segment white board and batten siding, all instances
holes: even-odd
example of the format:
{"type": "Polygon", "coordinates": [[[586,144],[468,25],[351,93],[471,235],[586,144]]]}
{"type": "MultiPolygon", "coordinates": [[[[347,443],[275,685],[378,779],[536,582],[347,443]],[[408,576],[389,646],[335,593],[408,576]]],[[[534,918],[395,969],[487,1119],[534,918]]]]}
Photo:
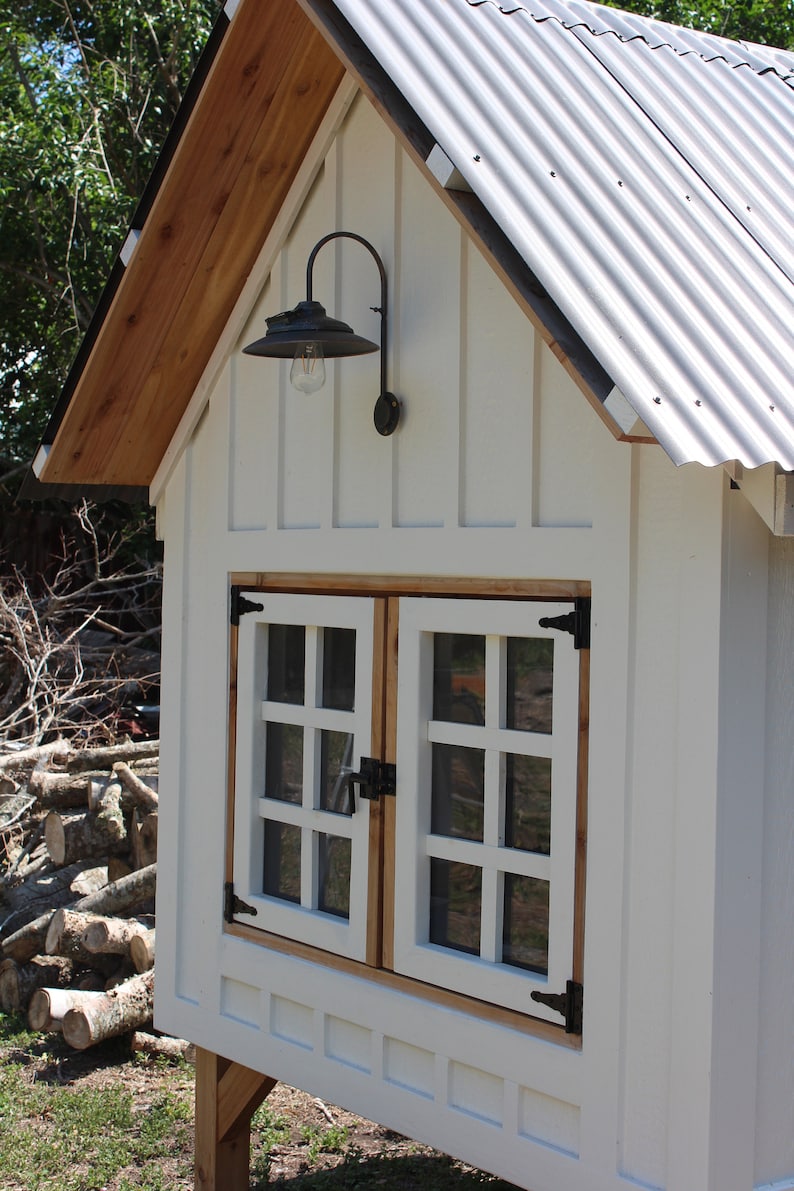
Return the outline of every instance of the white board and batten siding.
{"type": "MultiPolygon", "coordinates": [[[[756,569],[768,531],[733,512],[722,475],[692,467],[679,472],[655,449],[615,444],[418,170],[361,98],[334,137],[317,149],[316,172],[280,241],[264,246],[254,307],[238,312],[208,406],[159,494],[159,524],[164,541],[163,783],[177,793],[161,810],[157,1024],[200,1045],[344,1105],[536,1191],[745,1191],[794,1169],[794,1155],[780,1153],[784,1112],[762,1111],[765,1098],[791,1092],[777,1068],[772,1028],[762,1021],[753,929],[773,894],[762,884],[785,865],[785,846],[773,826],[784,819],[783,794],[771,789],[767,843],[744,819],[737,777],[719,787],[730,751],[721,756],[720,716],[735,724],[749,716],[751,750],[737,771],[743,781],[762,760],[764,660],[741,658],[749,671],[729,699],[724,683],[733,680],[731,644],[720,633],[723,582],[731,558],[738,592],[726,624],[743,633],[750,599],[766,602],[766,575],[756,569]],[[593,586],[583,1040],[581,1051],[278,952],[222,931],[226,788],[228,775],[229,577],[241,573],[584,580],[593,586]],[[402,401],[402,423],[393,438],[380,438],[371,426],[379,374],[377,355],[330,363],[326,388],[312,397],[293,394],[280,362],[241,356],[240,349],[263,334],[265,318],[305,297],[305,265],[311,246],[330,230],[347,229],[369,238],[386,263],[390,286],[389,386],[402,401]],[[740,1008],[750,1009],[747,1037],[723,1073],[732,1080],[759,1043],[759,1070],[744,1071],[739,1094],[715,1093],[708,1080],[725,1035],[736,1029],[740,1008]],[[712,1017],[712,990],[730,972],[733,944],[746,948],[739,1002],[720,1004],[712,1017]],[[745,872],[720,859],[738,861],[731,832],[749,829],[745,872]],[[726,914],[739,914],[740,933],[733,940],[726,914]]],[[[313,295],[363,335],[378,340],[378,277],[369,253],[349,240],[327,245],[316,259],[313,295]]],[[[777,955],[784,910],[776,910],[760,948],[777,955]]],[[[779,779],[790,780],[790,758],[778,740],[772,760],[779,779]]],[[[235,831],[236,865],[253,864],[251,842],[235,831]]],[[[251,658],[241,658],[240,683],[252,685],[251,658]]],[[[779,597],[772,615],[791,621],[779,597]]]]}

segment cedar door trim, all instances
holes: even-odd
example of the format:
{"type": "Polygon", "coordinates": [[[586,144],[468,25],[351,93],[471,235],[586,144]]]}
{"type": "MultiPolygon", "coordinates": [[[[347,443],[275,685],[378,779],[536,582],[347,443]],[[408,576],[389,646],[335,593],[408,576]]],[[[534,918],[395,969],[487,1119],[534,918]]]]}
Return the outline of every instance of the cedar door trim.
{"type": "MultiPolygon", "coordinates": [[[[229,584],[251,592],[367,596],[375,598],[372,706],[372,744],[384,761],[396,762],[397,712],[396,680],[399,601],[400,596],[443,596],[448,598],[567,602],[591,594],[588,580],[536,580],[337,575],[292,573],[238,572],[231,575],[229,584]]],[[[395,877],[395,799],[386,797],[369,804],[369,867],[368,871],[366,957],[362,962],[245,922],[225,920],[223,930],[232,936],[404,993],[576,1049],[581,1047],[581,1035],[565,1034],[563,1025],[533,1017],[531,1005],[525,1013],[392,971],[395,877]]],[[[570,979],[583,983],[587,807],[590,648],[579,649],[579,670],[573,932],[570,979]]],[[[238,626],[230,626],[229,693],[229,737],[225,867],[225,882],[233,882],[237,722],[238,626]]]]}

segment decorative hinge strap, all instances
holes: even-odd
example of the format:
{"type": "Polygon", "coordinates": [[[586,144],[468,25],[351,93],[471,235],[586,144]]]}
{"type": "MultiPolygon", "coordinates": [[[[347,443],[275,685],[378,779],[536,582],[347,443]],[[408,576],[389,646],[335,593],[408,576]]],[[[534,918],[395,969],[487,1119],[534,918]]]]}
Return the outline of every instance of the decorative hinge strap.
{"type": "Polygon", "coordinates": [[[540,627],[555,629],[574,634],[574,649],[590,649],[591,603],[591,597],[576,597],[573,610],[568,613],[553,617],[542,617],[538,622],[540,627]]]}
{"type": "Polygon", "coordinates": [[[566,984],[566,992],[557,994],[544,993],[537,991],[531,992],[531,1000],[542,1004],[565,1017],[565,1033],[581,1035],[583,1020],[583,984],[570,980],[566,984]]]}
{"type": "Polygon", "coordinates": [[[239,625],[240,617],[245,614],[255,611],[264,611],[264,605],[250,600],[241,594],[241,589],[239,585],[232,585],[231,589],[230,608],[230,621],[231,625],[235,626],[239,625]]]}
{"type": "Polygon", "coordinates": [[[232,922],[236,914],[246,914],[252,916],[256,916],[258,912],[256,908],[246,903],[234,893],[233,882],[226,882],[224,885],[224,920],[228,923],[232,922]]]}

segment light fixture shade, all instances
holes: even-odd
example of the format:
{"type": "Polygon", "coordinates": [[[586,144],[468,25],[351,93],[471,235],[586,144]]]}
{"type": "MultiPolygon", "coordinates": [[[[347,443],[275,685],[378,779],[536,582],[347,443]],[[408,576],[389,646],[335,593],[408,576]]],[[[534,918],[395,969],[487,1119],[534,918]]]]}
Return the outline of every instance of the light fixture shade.
{"type": "Polygon", "coordinates": [[[293,358],[297,348],[307,344],[318,345],[326,358],[354,356],[379,350],[379,345],[356,334],[350,326],[328,316],[325,309],[319,302],[306,300],[301,302],[292,310],[278,314],[266,319],[268,329],[265,336],[243,348],[244,354],[277,358],[293,358]]]}

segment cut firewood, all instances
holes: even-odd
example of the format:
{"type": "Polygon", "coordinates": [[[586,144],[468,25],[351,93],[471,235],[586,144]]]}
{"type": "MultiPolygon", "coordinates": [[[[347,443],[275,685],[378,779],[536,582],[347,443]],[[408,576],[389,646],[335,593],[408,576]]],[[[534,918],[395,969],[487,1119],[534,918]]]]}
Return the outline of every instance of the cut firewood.
{"type": "Polygon", "coordinates": [[[130,847],[130,857],[134,868],[140,868],[157,861],[158,812],[143,814],[137,807],[132,816],[129,833],[130,847]]]}
{"type": "Polygon", "coordinates": [[[83,936],[86,930],[95,920],[96,916],[92,914],[65,908],[61,908],[53,914],[46,934],[44,949],[47,955],[58,955],[75,960],[89,966],[101,966],[107,973],[115,963],[115,959],[107,962],[107,957],[96,957],[83,945],[83,936]],[[96,964],[97,958],[101,958],[105,963],[96,964]]]}
{"type": "Polygon", "coordinates": [[[5,960],[0,963],[0,1010],[8,1013],[25,1011],[35,990],[44,986],[62,987],[69,983],[73,970],[70,962],[56,957],[51,957],[46,960],[36,959],[27,964],[19,965],[13,960],[5,960]]]}
{"type": "Polygon", "coordinates": [[[136,803],[145,812],[156,812],[160,803],[158,793],[149,786],[142,778],[135,774],[126,762],[116,762],[113,768],[114,773],[136,803]]]}
{"type": "Polygon", "coordinates": [[[46,816],[44,831],[47,849],[55,864],[67,864],[79,859],[105,856],[117,853],[126,847],[127,833],[121,806],[121,787],[119,783],[111,783],[105,791],[96,813],[84,812],[65,814],[53,810],[46,816]]]}
{"type": "Polygon", "coordinates": [[[164,1035],[160,1036],[141,1031],[135,1031],[131,1037],[130,1044],[132,1053],[141,1053],[157,1057],[173,1059],[182,1059],[190,1063],[195,1062],[195,1046],[186,1040],[164,1035]]]}
{"type": "Polygon", "coordinates": [[[91,917],[83,932],[81,942],[85,950],[90,953],[130,956],[131,952],[131,943],[137,936],[149,934],[148,927],[134,920],[111,917],[91,917]]]}
{"type": "Polygon", "coordinates": [[[5,752],[0,755],[0,772],[14,772],[20,770],[29,770],[39,762],[52,760],[63,761],[69,756],[70,746],[67,741],[60,739],[49,743],[31,748],[5,752]]]}
{"type": "Polygon", "coordinates": [[[86,773],[76,774],[41,770],[32,773],[28,782],[28,791],[35,796],[41,806],[64,809],[69,808],[84,807],[88,800],[91,780],[107,780],[107,776],[100,773],[86,773]]]}
{"type": "MultiPolygon", "coordinates": [[[[145,902],[154,895],[156,882],[156,863],[131,873],[74,903],[71,908],[76,911],[115,914],[145,902]]],[[[49,911],[4,940],[2,947],[4,957],[13,958],[19,963],[25,962],[44,949],[44,942],[52,916],[49,911]]]]}
{"type": "Polygon", "coordinates": [[[82,1004],[86,996],[98,996],[104,994],[87,992],[79,989],[67,989],[46,987],[37,989],[32,995],[28,1011],[28,1024],[34,1031],[61,1032],[64,1016],[73,1008],[82,1004]]]}
{"type": "Polygon", "coordinates": [[[155,962],[155,929],[151,929],[132,938],[130,945],[130,957],[137,973],[142,973],[152,968],[155,962]]]}
{"type": "Polygon", "coordinates": [[[46,857],[45,863],[34,869],[32,865],[28,867],[25,881],[4,892],[5,905],[9,912],[6,920],[18,929],[47,910],[51,911],[73,902],[77,897],[84,896],[107,884],[107,874],[104,866],[98,867],[83,862],[56,869],[50,858],[46,857]]]}
{"type": "Polygon", "coordinates": [[[154,970],[135,976],[107,993],[83,993],[85,1000],[67,1012],[63,1019],[63,1033],[65,1041],[76,1049],[82,1050],[107,1039],[137,1029],[151,1021],[153,1009],[154,970]]]}
{"type": "Polygon", "coordinates": [[[108,858],[108,881],[115,882],[130,875],[134,870],[128,859],[121,856],[113,856],[108,858]]]}
{"type": "Polygon", "coordinates": [[[129,741],[116,745],[81,750],[72,754],[67,761],[67,767],[72,773],[86,770],[110,768],[118,761],[129,761],[136,758],[153,757],[159,754],[159,740],[129,741]]]}

